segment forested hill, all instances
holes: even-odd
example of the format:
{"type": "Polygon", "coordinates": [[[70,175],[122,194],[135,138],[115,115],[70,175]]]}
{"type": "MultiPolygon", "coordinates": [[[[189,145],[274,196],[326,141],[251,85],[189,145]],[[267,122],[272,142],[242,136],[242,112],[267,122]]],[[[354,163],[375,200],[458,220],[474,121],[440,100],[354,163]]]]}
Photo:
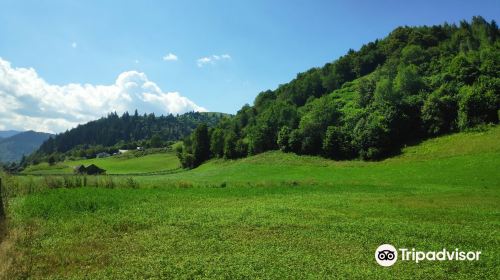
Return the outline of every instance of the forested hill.
{"type": "Polygon", "coordinates": [[[294,80],[277,88],[260,93],[255,100],[253,106],[245,105],[234,118],[222,122],[214,128],[199,127],[184,143],[184,147],[179,156],[185,167],[193,167],[212,157],[236,158],[275,149],[303,154],[319,155],[337,159],[361,158],[366,159],[377,159],[387,156],[396,151],[403,145],[441,134],[465,130],[478,125],[489,123],[498,123],[500,103],[500,31],[495,21],[489,22],[480,17],[474,17],[470,22],[464,21],[457,25],[453,24],[416,27],[398,27],[385,38],[366,44],[357,51],[352,50],[332,63],[298,74],[294,80]]]}
{"type": "Polygon", "coordinates": [[[127,112],[120,116],[115,113],[111,113],[106,117],[84,124],[60,134],[45,141],[35,153],[30,158],[30,160],[45,160],[49,154],[62,157],[61,155],[70,151],[78,153],[74,156],[91,156],[97,152],[106,150],[105,147],[113,147],[119,149],[134,148],[138,145],[150,145],[149,139],[154,138],[156,143],[151,144],[161,146],[164,142],[173,141],[177,141],[190,134],[193,129],[200,123],[205,123],[211,126],[215,125],[220,119],[230,115],[219,113],[209,113],[191,112],[180,115],[155,116],[154,114],[148,114],[140,115],[136,112],[131,115],[127,112]],[[85,154],[87,152],[92,154],[85,154]]]}

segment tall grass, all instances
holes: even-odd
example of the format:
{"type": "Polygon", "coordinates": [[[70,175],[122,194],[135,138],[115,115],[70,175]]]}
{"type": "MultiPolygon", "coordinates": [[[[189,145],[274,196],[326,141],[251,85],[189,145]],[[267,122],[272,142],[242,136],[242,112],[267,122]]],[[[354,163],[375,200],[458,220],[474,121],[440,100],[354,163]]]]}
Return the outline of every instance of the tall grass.
{"type": "Polygon", "coordinates": [[[139,188],[140,186],[139,182],[133,177],[107,175],[95,176],[73,175],[59,175],[37,176],[19,176],[11,175],[0,171],[0,178],[2,178],[2,196],[4,203],[4,207],[6,210],[10,199],[15,197],[33,194],[53,189],[64,188],[78,188],[82,187],[105,188],[113,189],[114,188],[139,188]]]}
{"type": "MultiPolygon", "coordinates": [[[[0,279],[11,279],[11,277],[22,279],[27,279],[32,277],[33,271],[36,265],[35,261],[36,251],[40,246],[39,231],[38,227],[39,223],[35,217],[26,217],[21,223],[12,221],[15,219],[10,219],[12,214],[10,203],[18,198],[26,198],[39,193],[45,193],[57,189],[98,188],[112,189],[117,188],[131,188],[136,189],[140,187],[139,182],[135,179],[131,177],[103,175],[104,176],[83,176],[75,175],[53,176],[14,176],[0,171],[0,176],[2,184],[0,190],[0,205],[0,213],[5,212],[6,218],[0,215],[0,279]]],[[[94,202],[90,202],[86,205],[78,204],[77,207],[91,208],[96,207],[94,202]]],[[[49,202],[53,206],[55,201],[49,202]]]]}

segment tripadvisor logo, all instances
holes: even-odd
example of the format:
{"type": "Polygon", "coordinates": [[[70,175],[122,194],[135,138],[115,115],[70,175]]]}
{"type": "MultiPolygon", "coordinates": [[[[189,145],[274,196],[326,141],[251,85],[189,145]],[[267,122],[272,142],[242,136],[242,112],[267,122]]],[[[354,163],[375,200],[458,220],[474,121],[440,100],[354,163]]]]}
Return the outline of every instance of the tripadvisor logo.
{"type": "Polygon", "coordinates": [[[401,261],[411,261],[418,263],[421,261],[478,261],[482,251],[461,251],[457,248],[449,252],[446,248],[439,251],[418,251],[413,248],[411,250],[406,248],[400,248],[398,251],[393,245],[387,244],[383,244],[378,247],[375,252],[375,259],[379,265],[387,267],[393,265],[398,259],[398,254],[401,261]]]}
{"type": "Polygon", "coordinates": [[[397,251],[395,247],[389,244],[384,244],[380,246],[379,246],[375,252],[375,258],[377,262],[379,265],[387,267],[388,266],[392,266],[397,260],[398,255],[397,251]]]}

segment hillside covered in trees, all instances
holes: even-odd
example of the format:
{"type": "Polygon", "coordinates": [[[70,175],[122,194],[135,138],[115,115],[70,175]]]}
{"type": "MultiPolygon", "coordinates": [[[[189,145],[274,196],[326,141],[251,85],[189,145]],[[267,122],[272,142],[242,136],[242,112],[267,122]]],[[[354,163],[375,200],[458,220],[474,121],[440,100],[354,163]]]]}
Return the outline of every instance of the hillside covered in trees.
{"type": "Polygon", "coordinates": [[[106,117],[79,126],[50,138],[41,145],[39,149],[25,160],[29,163],[34,163],[42,161],[59,161],[67,157],[84,158],[93,158],[97,153],[104,152],[111,152],[121,149],[134,149],[138,146],[151,147],[155,148],[164,146],[173,141],[177,141],[189,135],[196,126],[202,123],[213,126],[222,118],[229,117],[229,115],[220,113],[209,113],[191,112],[180,115],[155,116],[154,114],[149,114],[139,115],[136,110],[132,116],[127,111],[121,116],[115,113],[111,113],[106,117]]]}
{"type": "Polygon", "coordinates": [[[481,124],[498,123],[500,103],[500,30],[494,21],[488,22],[480,17],[474,17],[471,22],[463,21],[458,25],[452,24],[416,27],[398,27],[385,38],[366,44],[358,51],[351,50],[339,59],[320,68],[314,68],[299,74],[294,80],[275,89],[262,92],[256,97],[253,106],[244,105],[234,118],[224,120],[212,128],[201,124],[184,142],[183,148],[177,151],[184,167],[195,167],[210,158],[237,158],[277,149],[298,154],[319,155],[335,159],[346,159],[359,158],[367,160],[377,160],[398,151],[403,145],[442,134],[466,130],[481,124]]]}

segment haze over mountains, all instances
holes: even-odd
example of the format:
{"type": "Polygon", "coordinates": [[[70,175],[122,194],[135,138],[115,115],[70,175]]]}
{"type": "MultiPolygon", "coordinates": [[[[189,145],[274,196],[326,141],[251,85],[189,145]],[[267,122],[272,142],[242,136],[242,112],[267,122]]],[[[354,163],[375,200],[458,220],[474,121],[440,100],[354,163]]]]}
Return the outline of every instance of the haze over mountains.
{"type": "Polygon", "coordinates": [[[7,138],[15,135],[16,134],[21,133],[21,131],[11,130],[7,130],[5,131],[0,131],[0,139],[7,138]]]}
{"type": "Polygon", "coordinates": [[[10,162],[16,162],[20,161],[23,155],[27,156],[40,147],[40,145],[52,135],[48,133],[29,131],[22,132],[18,131],[8,130],[10,131],[0,131],[0,161],[5,163],[10,162]]]}

